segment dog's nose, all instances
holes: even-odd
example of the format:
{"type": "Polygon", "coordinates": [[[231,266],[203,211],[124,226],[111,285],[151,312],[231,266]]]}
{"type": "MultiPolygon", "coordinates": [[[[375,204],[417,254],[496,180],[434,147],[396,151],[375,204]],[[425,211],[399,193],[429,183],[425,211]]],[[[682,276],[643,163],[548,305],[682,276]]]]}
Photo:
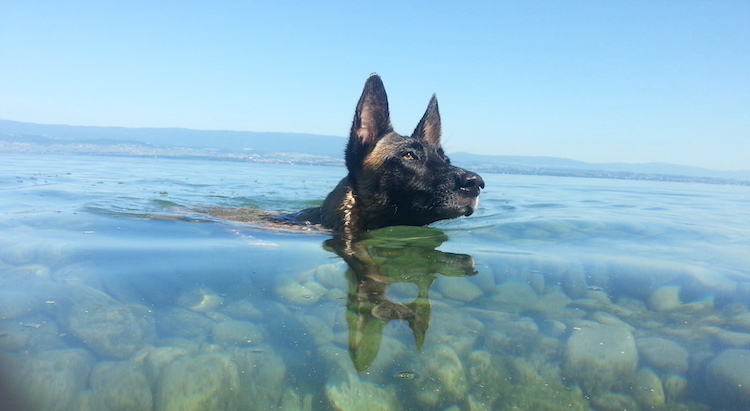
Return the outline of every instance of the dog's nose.
{"type": "Polygon", "coordinates": [[[485,186],[484,180],[478,174],[471,172],[466,171],[461,177],[459,184],[460,189],[467,191],[471,194],[475,196],[479,195],[480,189],[483,189],[485,186]]]}

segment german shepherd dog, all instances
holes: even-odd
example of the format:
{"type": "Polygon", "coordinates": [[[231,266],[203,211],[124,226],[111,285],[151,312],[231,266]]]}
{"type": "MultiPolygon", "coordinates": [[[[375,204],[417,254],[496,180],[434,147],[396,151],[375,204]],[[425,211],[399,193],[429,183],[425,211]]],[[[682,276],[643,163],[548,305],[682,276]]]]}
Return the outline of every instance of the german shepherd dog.
{"type": "Polygon", "coordinates": [[[472,215],[476,208],[480,191],[486,185],[478,174],[451,165],[441,146],[441,122],[436,95],[432,96],[426,111],[411,136],[404,136],[394,132],[390,119],[386,91],[379,75],[373,73],[367,80],[356,108],[345,157],[348,174],[327,197],[322,206],[306,209],[284,217],[285,221],[319,226],[339,232],[353,233],[396,225],[422,226],[440,220],[472,215]]]}

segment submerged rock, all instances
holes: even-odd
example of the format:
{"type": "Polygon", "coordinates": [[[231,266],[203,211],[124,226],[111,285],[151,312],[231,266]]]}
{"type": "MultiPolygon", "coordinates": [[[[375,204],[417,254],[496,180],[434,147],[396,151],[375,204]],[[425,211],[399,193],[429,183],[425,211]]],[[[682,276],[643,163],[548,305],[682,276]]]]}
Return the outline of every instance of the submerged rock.
{"type": "Polygon", "coordinates": [[[91,390],[84,390],[78,392],[73,399],[68,408],[68,410],[85,411],[99,411],[107,409],[103,399],[96,393],[91,390]]]}
{"type": "Polygon", "coordinates": [[[476,344],[476,340],[484,328],[484,323],[467,315],[461,310],[440,310],[435,312],[431,319],[430,326],[441,331],[430,336],[434,342],[449,345],[459,355],[463,355],[467,354],[473,350],[476,344]]]}
{"type": "Polygon", "coordinates": [[[217,323],[213,328],[212,334],[214,343],[224,345],[257,345],[264,341],[264,330],[259,326],[250,322],[234,320],[228,320],[217,323]]]}
{"type": "Polygon", "coordinates": [[[175,307],[160,310],[156,312],[157,322],[157,330],[161,336],[168,337],[179,337],[189,339],[195,339],[193,338],[203,339],[209,334],[215,323],[214,321],[199,313],[182,308],[175,307]]]}
{"type": "Polygon", "coordinates": [[[362,410],[375,411],[388,411],[399,409],[395,397],[393,393],[373,384],[361,380],[356,374],[350,373],[339,373],[331,378],[326,384],[325,389],[325,393],[328,400],[333,408],[340,411],[358,411],[362,410]]]}
{"type": "Polygon", "coordinates": [[[322,285],[314,281],[308,281],[303,284],[289,278],[279,278],[275,290],[278,297],[285,302],[296,305],[311,305],[317,303],[327,291],[322,285]]]}
{"type": "MultiPolygon", "coordinates": [[[[247,348],[236,346],[227,347],[227,353],[237,368],[244,403],[251,404],[251,409],[268,409],[277,407],[287,386],[285,383],[288,372],[287,364],[283,360],[281,356],[277,354],[273,348],[267,345],[262,345],[257,347],[247,348]]],[[[300,389],[299,384],[295,384],[295,389],[300,389]]]]}
{"type": "Polygon", "coordinates": [[[663,338],[651,337],[647,338],[640,338],[635,341],[640,355],[644,362],[649,365],[660,371],[670,373],[677,373],[681,374],[687,372],[689,365],[689,354],[688,350],[677,343],[663,338]]]}
{"type": "Polygon", "coordinates": [[[8,290],[0,290],[0,320],[10,320],[20,318],[28,315],[40,309],[40,305],[38,299],[33,295],[22,291],[8,290]]]}
{"type": "Polygon", "coordinates": [[[329,344],[333,341],[334,334],[331,328],[331,323],[326,323],[322,320],[314,316],[300,316],[299,320],[305,327],[311,335],[316,346],[321,346],[329,344]]]}
{"type": "Polygon", "coordinates": [[[242,299],[229,303],[223,307],[223,312],[234,319],[245,320],[261,320],[263,317],[263,312],[253,304],[253,302],[247,299],[242,299]]]}
{"type": "Polygon", "coordinates": [[[27,345],[31,332],[31,328],[23,325],[16,320],[0,320],[0,351],[13,351],[22,349],[27,345]]]}
{"type": "Polygon", "coordinates": [[[716,405],[722,409],[741,410],[750,409],[750,350],[728,349],[719,354],[708,366],[706,372],[706,384],[710,395],[716,405]]]}
{"type": "Polygon", "coordinates": [[[665,395],[660,377],[651,370],[647,368],[642,368],[636,373],[634,385],[634,396],[637,400],[639,404],[648,409],[657,408],[665,404],[665,395]]]}
{"type": "Polygon", "coordinates": [[[437,290],[445,296],[445,297],[459,301],[467,302],[475,300],[483,295],[483,291],[469,279],[465,278],[454,278],[440,276],[436,282],[437,290]]]}
{"type": "Polygon", "coordinates": [[[490,297],[484,299],[482,304],[489,309],[512,313],[516,313],[528,310],[536,304],[539,297],[533,289],[526,283],[515,281],[506,281],[496,286],[490,297]]]}
{"type": "Polygon", "coordinates": [[[673,285],[659,287],[648,297],[648,305],[651,310],[658,311],[673,311],[681,308],[682,304],[680,296],[680,287],[673,285]]]}
{"type": "Polygon", "coordinates": [[[240,389],[238,372],[234,364],[228,357],[215,353],[181,357],[164,368],[161,373],[158,385],[155,404],[156,409],[168,411],[205,410],[218,410],[241,409],[239,402],[240,389]]]}
{"type": "Polygon", "coordinates": [[[213,291],[203,288],[199,288],[197,289],[191,290],[184,293],[179,296],[176,301],[178,305],[196,312],[204,312],[213,311],[223,303],[223,298],[213,291]]]}
{"type": "Polygon", "coordinates": [[[187,349],[182,347],[166,346],[162,347],[154,347],[148,351],[143,361],[143,365],[147,376],[151,382],[157,382],[161,371],[165,366],[178,358],[189,354],[191,352],[187,349]]]}
{"type": "Polygon", "coordinates": [[[684,376],[680,375],[673,374],[669,374],[662,377],[662,383],[665,396],[666,400],[670,402],[676,402],[682,398],[688,386],[688,380],[684,376]]]}
{"type": "Polygon", "coordinates": [[[719,328],[712,329],[714,337],[718,342],[726,346],[736,348],[744,348],[750,346],[750,334],[742,332],[734,332],[726,330],[719,328]]]}
{"type": "Polygon", "coordinates": [[[135,368],[134,364],[127,362],[113,362],[105,361],[96,365],[90,376],[90,384],[92,388],[109,410],[114,411],[121,410],[136,411],[140,410],[147,411],[152,409],[153,401],[151,389],[147,380],[143,373],[135,368]]]}
{"type": "Polygon", "coordinates": [[[619,393],[609,392],[603,392],[601,393],[590,397],[590,403],[596,410],[605,411],[612,411],[635,410],[639,409],[638,405],[635,400],[631,396],[619,393]]]}
{"type": "Polygon", "coordinates": [[[442,404],[447,404],[458,401],[464,398],[468,391],[468,385],[465,371],[462,363],[455,351],[450,346],[443,344],[437,344],[428,348],[419,356],[413,368],[422,377],[414,380],[417,399],[425,405],[432,407],[442,404]]]}
{"type": "Polygon", "coordinates": [[[58,300],[56,306],[57,319],[60,325],[98,355],[107,358],[121,359],[130,355],[141,345],[144,334],[139,322],[130,308],[99,291],[87,287],[69,286],[61,289],[62,296],[58,300]]]}
{"type": "Polygon", "coordinates": [[[732,315],[727,318],[727,326],[735,331],[746,332],[750,333],[750,312],[743,311],[732,315]]]}
{"type": "Polygon", "coordinates": [[[563,409],[571,411],[579,411],[590,410],[588,402],[579,388],[562,385],[557,377],[545,378],[538,373],[535,366],[522,358],[503,355],[494,356],[487,351],[482,350],[472,352],[467,359],[468,376],[470,388],[466,402],[469,410],[556,410],[563,409]]]}
{"type": "Polygon", "coordinates": [[[312,411],[313,396],[309,393],[301,396],[293,388],[288,388],[281,398],[280,406],[278,408],[282,411],[312,411]]]}
{"type": "Polygon", "coordinates": [[[22,397],[27,401],[28,409],[35,410],[65,410],[67,406],[73,400],[75,393],[85,387],[86,381],[93,364],[93,357],[83,349],[66,349],[41,352],[29,360],[23,362],[23,369],[19,370],[19,385],[22,389],[23,393],[22,397]]]}
{"type": "Polygon", "coordinates": [[[631,380],[635,373],[638,362],[638,354],[633,336],[627,328],[608,325],[596,325],[592,323],[574,329],[566,344],[565,361],[565,373],[572,379],[580,383],[586,393],[596,393],[606,391],[620,384],[631,380]]]}

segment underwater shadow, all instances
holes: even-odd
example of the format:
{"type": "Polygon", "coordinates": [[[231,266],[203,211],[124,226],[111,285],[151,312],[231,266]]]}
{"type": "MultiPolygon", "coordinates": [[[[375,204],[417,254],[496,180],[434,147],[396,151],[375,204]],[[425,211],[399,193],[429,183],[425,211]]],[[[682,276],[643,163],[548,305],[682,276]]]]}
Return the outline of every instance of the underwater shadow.
{"type": "Polygon", "coordinates": [[[395,226],[366,232],[338,234],[324,243],[325,248],[343,258],[348,265],[347,278],[349,284],[346,317],[349,329],[349,354],[357,372],[366,371],[377,357],[381,345],[383,328],[392,320],[406,321],[413,333],[417,350],[421,350],[430,321],[431,309],[428,291],[438,275],[453,277],[472,276],[476,274],[473,258],[468,255],[443,252],[435,249],[449,238],[445,233],[435,228],[421,227],[395,226]],[[388,286],[395,283],[414,283],[418,291],[416,298],[408,304],[391,301],[386,295],[388,286]]]}

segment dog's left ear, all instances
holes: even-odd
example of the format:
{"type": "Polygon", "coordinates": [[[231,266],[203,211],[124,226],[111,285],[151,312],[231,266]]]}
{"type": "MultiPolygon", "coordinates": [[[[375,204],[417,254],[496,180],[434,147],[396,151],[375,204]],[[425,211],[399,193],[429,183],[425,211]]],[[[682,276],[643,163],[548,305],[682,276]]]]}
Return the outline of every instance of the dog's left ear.
{"type": "Polygon", "coordinates": [[[433,144],[440,145],[441,131],[441,122],[436,95],[434,93],[428,105],[427,109],[419,123],[416,127],[411,137],[422,138],[433,144]]]}

